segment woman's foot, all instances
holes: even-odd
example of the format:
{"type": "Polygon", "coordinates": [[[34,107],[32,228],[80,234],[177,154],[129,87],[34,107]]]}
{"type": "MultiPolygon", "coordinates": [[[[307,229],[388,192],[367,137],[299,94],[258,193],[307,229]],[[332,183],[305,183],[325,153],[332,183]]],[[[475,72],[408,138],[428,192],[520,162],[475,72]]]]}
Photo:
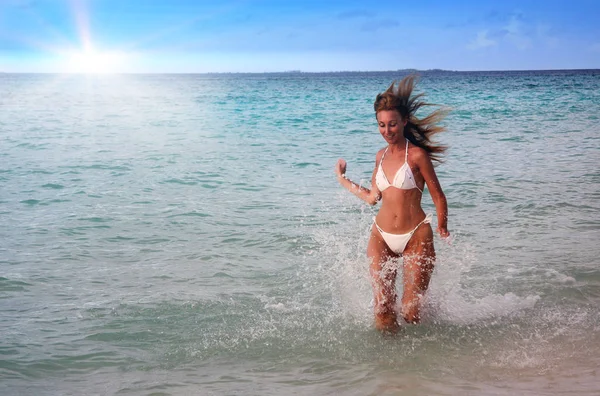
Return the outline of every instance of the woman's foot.
{"type": "Polygon", "coordinates": [[[393,334],[397,333],[401,328],[397,322],[395,314],[379,314],[375,316],[375,325],[376,329],[384,333],[388,333],[393,334]]]}

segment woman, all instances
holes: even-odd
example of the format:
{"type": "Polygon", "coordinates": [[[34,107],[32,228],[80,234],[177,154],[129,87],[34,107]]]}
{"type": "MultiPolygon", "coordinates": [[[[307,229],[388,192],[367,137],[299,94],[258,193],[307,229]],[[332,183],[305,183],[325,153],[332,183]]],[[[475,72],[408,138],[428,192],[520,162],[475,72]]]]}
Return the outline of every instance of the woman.
{"type": "Polygon", "coordinates": [[[445,113],[439,109],[419,120],[415,114],[420,107],[429,105],[421,100],[423,94],[411,95],[416,81],[414,76],[407,76],[397,86],[393,83],[384,93],[377,95],[374,105],[379,131],[388,145],[377,153],[370,189],[365,188],[346,178],[346,162],[342,159],[338,160],[335,171],[341,185],[369,204],[374,205],[381,199],[382,203],[372,228],[366,255],[371,259],[370,270],[374,294],[375,325],[379,330],[394,332],[398,330],[395,284],[397,269],[390,261],[402,257],[404,280],[401,315],[407,323],[419,323],[421,300],[428,287],[435,262],[435,254],[432,229],[430,225],[432,214],[426,215],[421,207],[421,197],[426,184],[436,208],[438,223],[437,231],[443,239],[448,237],[447,222],[447,202],[433,167],[432,161],[439,161],[446,148],[431,141],[431,136],[444,130],[439,124],[445,113]]]}

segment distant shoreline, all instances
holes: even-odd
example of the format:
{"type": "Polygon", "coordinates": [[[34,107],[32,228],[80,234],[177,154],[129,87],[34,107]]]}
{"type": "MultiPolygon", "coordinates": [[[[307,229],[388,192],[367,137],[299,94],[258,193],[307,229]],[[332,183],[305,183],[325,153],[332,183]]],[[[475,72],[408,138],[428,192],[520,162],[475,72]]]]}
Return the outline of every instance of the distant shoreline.
{"type": "Polygon", "coordinates": [[[225,76],[230,75],[234,76],[253,75],[346,75],[359,74],[363,75],[370,74],[390,74],[395,73],[404,74],[437,75],[460,74],[550,74],[576,73],[578,74],[591,73],[593,74],[600,73],[600,69],[573,69],[511,70],[456,70],[434,69],[418,70],[420,69],[405,69],[378,71],[303,71],[299,70],[281,71],[257,72],[133,72],[111,73],[72,73],[50,72],[8,72],[0,71],[0,75],[93,75],[97,76],[110,75],[190,75],[225,76]]]}

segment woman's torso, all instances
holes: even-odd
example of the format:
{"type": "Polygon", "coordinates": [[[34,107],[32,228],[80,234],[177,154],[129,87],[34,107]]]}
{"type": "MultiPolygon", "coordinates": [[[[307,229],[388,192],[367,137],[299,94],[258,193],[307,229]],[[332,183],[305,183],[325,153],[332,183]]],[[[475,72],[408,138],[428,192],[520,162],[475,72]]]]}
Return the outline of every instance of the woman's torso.
{"type": "Polygon", "coordinates": [[[418,167],[410,161],[410,154],[412,150],[419,149],[412,146],[406,146],[401,149],[385,149],[377,165],[375,180],[382,194],[381,207],[376,218],[377,224],[386,232],[401,234],[411,231],[426,216],[421,207],[422,190],[424,187],[424,181],[418,167]]]}

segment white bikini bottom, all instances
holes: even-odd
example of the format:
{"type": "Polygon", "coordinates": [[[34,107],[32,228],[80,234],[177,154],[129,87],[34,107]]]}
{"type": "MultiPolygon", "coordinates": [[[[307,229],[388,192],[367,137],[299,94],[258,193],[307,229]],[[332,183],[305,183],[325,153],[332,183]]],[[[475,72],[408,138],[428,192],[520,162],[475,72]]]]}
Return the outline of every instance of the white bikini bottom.
{"type": "Polygon", "coordinates": [[[390,249],[396,254],[401,255],[412,236],[417,229],[423,224],[427,224],[431,223],[432,217],[431,213],[426,216],[424,220],[419,223],[413,230],[408,233],[402,234],[394,234],[385,232],[378,226],[375,221],[375,225],[384,240],[390,249]]]}

